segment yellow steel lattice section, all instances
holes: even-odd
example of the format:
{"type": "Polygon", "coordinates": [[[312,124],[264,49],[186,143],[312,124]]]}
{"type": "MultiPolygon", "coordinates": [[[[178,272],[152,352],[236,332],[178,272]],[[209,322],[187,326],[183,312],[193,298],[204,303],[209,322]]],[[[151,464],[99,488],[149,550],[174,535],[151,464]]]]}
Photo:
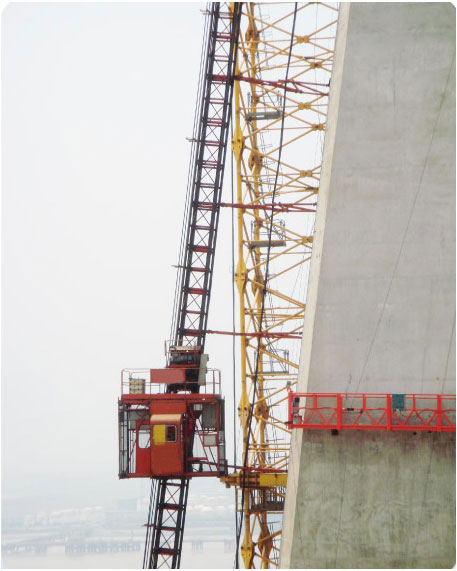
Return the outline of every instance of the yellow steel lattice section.
{"type": "Polygon", "coordinates": [[[234,96],[235,113],[233,147],[236,165],[238,229],[238,260],[236,278],[240,301],[241,361],[241,398],[238,410],[241,423],[243,455],[237,463],[246,465],[245,476],[234,474],[226,480],[237,488],[237,509],[243,512],[243,528],[241,540],[241,554],[246,568],[278,566],[282,514],[285,495],[285,479],[288,467],[289,437],[286,409],[287,388],[296,384],[301,334],[305,309],[306,286],[311,252],[315,206],[317,199],[337,14],[337,4],[263,4],[245,3],[243,10],[234,96]]]}

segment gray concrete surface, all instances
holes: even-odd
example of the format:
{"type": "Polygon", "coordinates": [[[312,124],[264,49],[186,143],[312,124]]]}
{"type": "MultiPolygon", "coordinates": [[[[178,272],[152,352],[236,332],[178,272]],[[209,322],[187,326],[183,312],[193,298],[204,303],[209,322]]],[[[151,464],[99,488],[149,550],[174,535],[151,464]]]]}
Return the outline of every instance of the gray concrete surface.
{"type": "Polygon", "coordinates": [[[372,432],[344,431],[333,437],[329,431],[309,431],[303,442],[300,466],[301,480],[306,483],[297,498],[295,534],[301,538],[295,541],[290,562],[290,568],[449,568],[454,564],[450,556],[454,551],[455,530],[449,517],[449,510],[455,499],[455,437],[447,433],[394,433],[388,434],[372,432]]]}
{"type": "MultiPolygon", "coordinates": [[[[354,3],[341,6],[308,294],[299,375],[299,391],[358,392],[455,393],[455,8],[447,3],[354,3]]],[[[453,454],[454,436],[434,435],[344,433],[332,440],[327,433],[298,431],[293,435],[281,554],[281,567],[325,568],[452,567],[455,562],[455,478],[453,454]],[[419,512],[421,522],[414,539],[401,535],[402,530],[415,529],[419,512]],[[404,490],[409,480],[411,509],[405,507],[404,490]],[[322,450],[317,469],[314,447],[322,450]],[[364,449],[374,444],[377,451],[371,455],[364,449]],[[332,532],[322,533],[330,521],[332,532]],[[378,507],[388,503],[387,513],[378,507]],[[320,500],[310,500],[317,492],[320,500]]]]}

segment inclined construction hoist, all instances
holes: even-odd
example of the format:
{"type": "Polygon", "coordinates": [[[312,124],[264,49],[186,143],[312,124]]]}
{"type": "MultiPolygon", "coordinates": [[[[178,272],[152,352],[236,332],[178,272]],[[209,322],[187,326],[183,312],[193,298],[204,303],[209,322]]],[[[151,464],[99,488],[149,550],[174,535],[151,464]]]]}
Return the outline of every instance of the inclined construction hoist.
{"type": "Polygon", "coordinates": [[[123,370],[118,408],[119,420],[119,478],[152,478],[150,506],[144,555],[143,568],[179,568],[190,477],[222,476],[227,473],[224,431],[224,399],[220,396],[220,373],[207,367],[208,357],[204,351],[225,160],[229,130],[241,3],[209,3],[208,7],[198,94],[197,113],[192,141],[192,155],[177,281],[171,339],[166,345],[166,367],[162,369],[123,370]]]}

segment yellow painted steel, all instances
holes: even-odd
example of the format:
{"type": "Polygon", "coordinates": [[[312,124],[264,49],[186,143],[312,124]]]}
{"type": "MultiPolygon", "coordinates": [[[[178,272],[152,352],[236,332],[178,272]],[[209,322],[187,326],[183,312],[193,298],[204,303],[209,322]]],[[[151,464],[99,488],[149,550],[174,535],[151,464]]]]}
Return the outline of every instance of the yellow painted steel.
{"type": "Polygon", "coordinates": [[[237,463],[243,465],[245,458],[247,469],[223,478],[226,485],[236,487],[237,508],[243,515],[241,554],[245,568],[265,568],[278,566],[282,515],[287,477],[290,433],[287,423],[287,389],[296,383],[305,303],[308,264],[311,254],[313,227],[313,214],[316,204],[337,16],[337,4],[314,3],[298,4],[294,38],[291,33],[295,9],[292,3],[264,4],[244,3],[238,45],[238,57],[234,90],[234,127],[232,147],[236,168],[235,172],[237,200],[244,207],[237,209],[238,243],[238,259],[235,276],[239,297],[239,330],[241,334],[241,398],[238,406],[243,452],[237,463]],[[283,85],[291,45],[287,92],[283,85]],[[282,156],[279,162],[282,120],[283,124],[282,156]],[[262,298],[265,291],[265,303],[262,311],[262,298]]]}
{"type": "Polygon", "coordinates": [[[154,425],[153,428],[153,440],[154,444],[158,445],[165,444],[166,442],[166,425],[154,425]]]}
{"type": "MultiPolygon", "coordinates": [[[[285,487],[287,483],[287,473],[261,473],[257,472],[255,473],[247,473],[244,479],[244,486],[252,488],[271,488],[276,486],[285,487]]],[[[243,484],[243,472],[236,472],[234,473],[220,478],[220,480],[230,486],[234,486],[241,487],[243,484]]]]}

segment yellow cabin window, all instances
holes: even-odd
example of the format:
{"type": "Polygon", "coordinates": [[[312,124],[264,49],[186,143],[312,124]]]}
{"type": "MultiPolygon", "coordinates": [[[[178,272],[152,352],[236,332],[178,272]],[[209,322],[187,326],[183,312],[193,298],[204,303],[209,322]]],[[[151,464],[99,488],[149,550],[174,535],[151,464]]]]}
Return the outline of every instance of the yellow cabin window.
{"type": "Polygon", "coordinates": [[[169,442],[176,442],[177,438],[176,439],[177,430],[175,425],[170,425],[158,424],[153,426],[153,436],[154,444],[158,445],[163,444],[169,442]]]}

